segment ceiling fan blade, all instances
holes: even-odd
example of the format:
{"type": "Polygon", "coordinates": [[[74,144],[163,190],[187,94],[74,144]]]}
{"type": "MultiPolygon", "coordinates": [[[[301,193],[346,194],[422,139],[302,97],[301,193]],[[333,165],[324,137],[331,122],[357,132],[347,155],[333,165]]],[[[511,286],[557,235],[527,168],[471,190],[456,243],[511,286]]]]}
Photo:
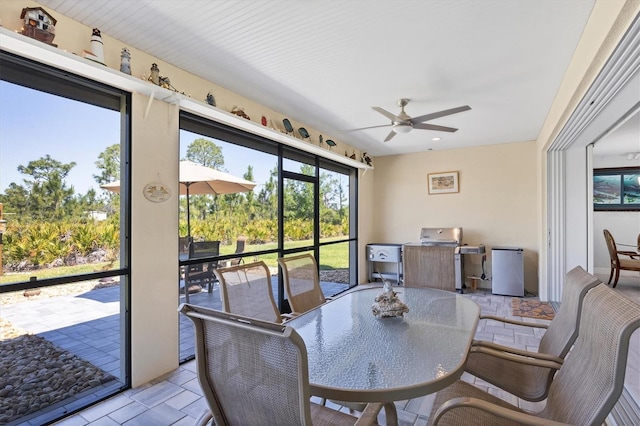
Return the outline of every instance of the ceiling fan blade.
{"type": "Polygon", "coordinates": [[[384,142],[387,142],[393,138],[396,134],[396,132],[392,130],[385,139],[384,142]]]}
{"type": "Polygon", "coordinates": [[[424,123],[417,123],[412,127],[415,129],[431,130],[449,132],[455,132],[459,129],[448,127],[435,125],[424,123]]]}
{"type": "Polygon", "coordinates": [[[387,111],[379,107],[372,107],[372,109],[376,111],[393,121],[403,122],[404,120],[398,116],[387,111]]]}
{"type": "Polygon", "coordinates": [[[384,124],[386,125],[381,125],[365,127],[361,128],[352,129],[339,131],[338,133],[348,133],[350,132],[363,130],[377,128],[384,127],[388,127],[393,125],[391,124],[384,124]]]}
{"type": "Polygon", "coordinates": [[[414,124],[419,123],[441,117],[461,112],[466,111],[472,109],[467,105],[463,106],[441,111],[420,116],[412,118],[410,121],[414,124]]]}

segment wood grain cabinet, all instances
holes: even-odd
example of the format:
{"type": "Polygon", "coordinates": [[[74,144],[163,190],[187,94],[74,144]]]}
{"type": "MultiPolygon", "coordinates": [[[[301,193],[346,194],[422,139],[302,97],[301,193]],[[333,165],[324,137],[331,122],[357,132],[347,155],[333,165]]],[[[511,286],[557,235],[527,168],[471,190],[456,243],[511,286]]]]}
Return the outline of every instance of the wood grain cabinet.
{"type": "Polygon", "coordinates": [[[407,287],[425,287],[452,291],[456,291],[455,280],[455,247],[451,246],[440,246],[417,244],[405,244],[403,247],[404,285],[407,287]]]}

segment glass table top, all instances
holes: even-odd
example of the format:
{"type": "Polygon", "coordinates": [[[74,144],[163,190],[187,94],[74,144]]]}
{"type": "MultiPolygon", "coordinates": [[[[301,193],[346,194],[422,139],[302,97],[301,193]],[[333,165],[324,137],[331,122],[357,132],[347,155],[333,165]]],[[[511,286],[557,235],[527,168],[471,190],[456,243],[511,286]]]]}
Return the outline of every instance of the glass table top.
{"type": "Polygon", "coordinates": [[[369,402],[402,400],[429,394],[447,386],[457,380],[464,370],[465,360],[475,332],[480,310],[474,302],[455,293],[434,289],[393,287],[399,297],[411,310],[401,318],[376,318],[371,311],[375,296],[382,292],[382,288],[369,288],[355,290],[287,322],[303,338],[308,352],[309,378],[313,395],[346,401],[369,402]]]}

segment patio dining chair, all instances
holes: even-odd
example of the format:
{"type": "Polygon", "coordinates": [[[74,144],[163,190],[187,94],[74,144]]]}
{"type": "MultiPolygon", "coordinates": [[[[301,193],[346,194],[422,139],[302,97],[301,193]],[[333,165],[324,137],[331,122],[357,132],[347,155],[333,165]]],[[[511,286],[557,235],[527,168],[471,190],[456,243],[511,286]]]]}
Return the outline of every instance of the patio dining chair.
{"type": "Polygon", "coordinates": [[[326,302],[326,299],[320,286],[318,268],[317,263],[314,256],[310,254],[304,254],[295,256],[278,258],[277,261],[282,271],[284,280],[284,287],[291,310],[294,315],[306,312],[326,302]]]}
{"type": "MultiPolygon", "coordinates": [[[[246,243],[247,237],[242,235],[237,237],[236,244],[236,248],[234,254],[241,254],[244,252],[246,243]]],[[[242,257],[237,257],[230,260],[230,266],[233,266],[238,265],[244,261],[242,257]]]]}
{"type": "Polygon", "coordinates": [[[525,327],[544,328],[546,329],[540,341],[537,352],[526,351],[484,341],[474,340],[465,369],[469,373],[503,389],[523,399],[531,401],[540,401],[546,398],[556,370],[561,366],[565,357],[571,348],[577,337],[583,301],[588,291],[602,283],[599,279],[585,271],[582,267],[577,266],[566,274],[560,308],[549,324],[522,322],[490,315],[483,315],[480,319],[489,319],[525,327]]]}
{"type": "MultiPolygon", "coordinates": [[[[213,271],[217,266],[217,262],[213,261],[207,261],[201,263],[190,265],[185,269],[185,288],[188,289],[191,285],[196,284],[203,286],[208,286],[208,292],[211,294],[215,280],[213,271]]],[[[201,241],[199,242],[193,242],[189,243],[189,259],[194,259],[214,257],[219,255],[219,251],[220,241],[201,241]]]]}
{"type": "Polygon", "coordinates": [[[223,310],[226,312],[275,323],[283,323],[283,318],[278,309],[272,292],[271,275],[267,265],[262,261],[215,269],[214,272],[220,284],[221,297],[223,310]]]}
{"type": "Polygon", "coordinates": [[[513,425],[517,424],[556,425],[562,424],[579,425],[602,425],[622,393],[631,334],[640,327],[640,305],[621,295],[605,285],[599,285],[588,292],[584,299],[578,337],[572,350],[551,384],[545,407],[538,413],[527,412],[465,382],[459,381],[439,392],[436,396],[433,410],[428,425],[513,425]]]}
{"type": "Polygon", "coordinates": [[[359,419],[347,414],[310,402],[307,351],[303,340],[293,328],[183,303],[179,310],[192,321],[195,327],[197,376],[209,409],[203,413],[197,421],[197,425],[206,425],[212,417],[216,425],[364,425],[375,424],[379,412],[384,406],[388,424],[398,424],[394,403],[380,404],[369,404],[359,419]]]}
{"type": "MultiPolygon", "coordinates": [[[[613,278],[613,283],[612,287],[615,288],[617,284],[621,270],[633,271],[640,272],[640,253],[626,250],[618,250],[614,239],[611,232],[604,228],[603,232],[610,258],[610,276],[608,282],[610,285],[613,278]]],[[[638,236],[638,250],[640,250],[640,233],[638,236]]]]}

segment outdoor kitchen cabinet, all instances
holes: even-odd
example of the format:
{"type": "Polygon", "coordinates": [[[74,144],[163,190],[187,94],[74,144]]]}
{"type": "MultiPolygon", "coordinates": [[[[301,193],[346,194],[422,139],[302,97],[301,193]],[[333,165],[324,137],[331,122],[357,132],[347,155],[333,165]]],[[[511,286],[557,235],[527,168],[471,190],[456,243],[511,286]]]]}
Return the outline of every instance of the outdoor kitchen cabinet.
{"type": "Polygon", "coordinates": [[[456,247],[443,245],[405,244],[403,250],[404,285],[408,287],[425,287],[452,291],[456,291],[455,278],[455,251],[456,247]]]}

